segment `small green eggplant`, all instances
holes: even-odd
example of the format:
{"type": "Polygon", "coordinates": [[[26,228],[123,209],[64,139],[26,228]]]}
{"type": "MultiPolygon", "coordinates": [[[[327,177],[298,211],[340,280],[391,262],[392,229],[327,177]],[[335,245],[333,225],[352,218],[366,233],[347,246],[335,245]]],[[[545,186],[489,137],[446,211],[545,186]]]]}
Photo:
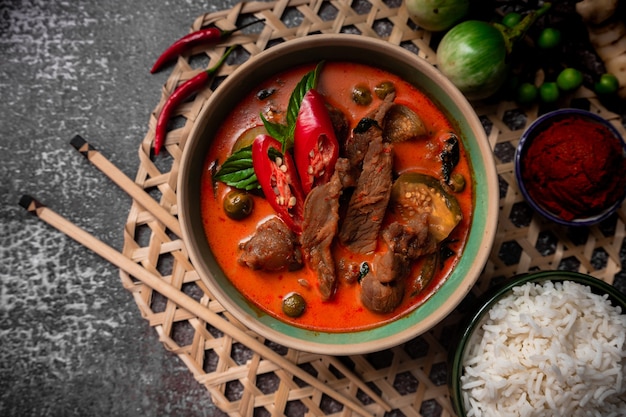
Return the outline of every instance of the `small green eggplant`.
{"type": "Polygon", "coordinates": [[[516,41],[522,38],[535,21],[549,10],[551,3],[545,3],[542,7],[529,13],[517,24],[512,27],[507,27],[498,23],[489,23],[477,20],[468,20],[460,23],[453,27],[444,35],[437,49],[437,66],[444,75],[451,80],[468,99],[475,100],[487,98],[497,92],[507,78],[509,68],[508,57],[511,52],[516,41]]]}

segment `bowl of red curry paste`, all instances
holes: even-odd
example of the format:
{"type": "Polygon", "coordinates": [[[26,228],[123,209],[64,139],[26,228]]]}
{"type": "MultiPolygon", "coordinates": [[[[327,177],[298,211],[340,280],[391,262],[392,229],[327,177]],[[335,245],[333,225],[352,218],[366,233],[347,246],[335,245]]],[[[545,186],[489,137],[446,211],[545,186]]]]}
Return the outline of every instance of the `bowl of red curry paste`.
{"type": "Polygon", "coordinates": [[[256,333],[281,345],[303,351],[336,355],[358,354],[386,349],[412,339],[438,324],[463,300],[480,275],[490,253],[497,226],[499,193],[493,156],[481,122],[465,97],[431,64],[410,51],[381,40],[354,35],[313,35],[276,45],[246,61],[224,80],[210,97],[194,124],[183,151],[177,185],[178,213],[186,249],[193,266],[212,296],[237,320],[256,333]],[[294,127],[293,148],[287,140],[277,145],[278,138],[289,135],[291,108],[292,98],[303,94],[294,127]],[[394,129],[405,121],[417,130],[394,129]],[[247,200],[241,212],[230,210],[247,200]],[[414,113],[424,124],[415,122],[414,113]]]}
{"type": "Polygon", "coordinates": [[[529,126],[522,135],[515,156],[516,177],[521,191],[528,203],[539,213],[547,219],[566,226],[587,226],[595,224],[611,216],[622,203],[626,195],[626,144],[617,129],[609,122],[600,116],[589,111],[571,108],[557,110],[544,114],[529,126]]]}

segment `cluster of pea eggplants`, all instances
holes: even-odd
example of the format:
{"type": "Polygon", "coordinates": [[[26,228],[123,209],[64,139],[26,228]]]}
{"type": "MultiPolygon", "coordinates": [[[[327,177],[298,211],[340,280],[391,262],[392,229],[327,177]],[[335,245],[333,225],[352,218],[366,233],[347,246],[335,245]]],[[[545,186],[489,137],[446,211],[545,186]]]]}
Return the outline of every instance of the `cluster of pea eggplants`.
{"type": "Polygon", "coordinates": [[[420,28],[434,27],[433,38],[437,47],[437,67],[470,99],[509,99],[524,103],[538,101],[554,105],[564,93],[583,85],[597,92],[600,98],[607,101],[616,100],[617,78],[606,73],[602,62],[589,42],[586,28],[575,10],[576,0],[555,0],[550,3],[533,0],[405,0],[411,17],[420,28]],[[540,69],[543,73],[543,79],[538,83],[535,79],[540,69]],[[466,10],[462,17],[458,15],[458,10],[466,10]]]}
{"type": "MultiPolygon", "coordinates": [[[[579,35],[587,33],[581,21],[578,26],[572,24],[578,16],[573,10],[568,24],[562,24],[563,16],[559,14],[559,8],[553,13],[545,16],[535,28],[531,28],[526,36],[526,40],[511,55],[511,70],[501,92],[506,98],[514,100],[521,104],[530,104],[538,102],[548,105],[556,105],[562,97],[584,85],[595,92],[598,97],[609,101],[616,98],[619,82],[613,74],[606,73],[603,65],[586,38],[579,35]]],[[[520,18],[519,12],[508,12],[502,18],[502,24],[506,26],[515,24],[520,18]]]]}

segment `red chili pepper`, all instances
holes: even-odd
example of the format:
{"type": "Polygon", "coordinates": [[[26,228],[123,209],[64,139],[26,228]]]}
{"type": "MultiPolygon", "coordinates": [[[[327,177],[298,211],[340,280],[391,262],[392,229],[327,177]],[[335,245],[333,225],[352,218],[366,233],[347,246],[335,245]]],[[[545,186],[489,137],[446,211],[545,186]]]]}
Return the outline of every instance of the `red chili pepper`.
{"type": "Polygon", "coordinates": [[[294,133],[294,157],[305,195],[315,186],[329,181],[333,174],[339,151],[339,146],[330,116],[323,96],[314,89],[310,89],[303,98],[297,118],[294,133]]]}
{"type": "Polygon", "coordinates": [[[157,59],[150,71],[152,73],[159,71],[165,64],[183,53],[190,48],[198,44],[206,42],[216,42],[224,39],[230,36],[234,33],[246,27],[263,21],[265,19],[258,19],[231,30],[222,30],[216,27],[212,27],[198,30],[188,34],[179,39],[166,49],[157,59]]]}
{"type": "Polygon", "coordinates": [[[216,65],[200,73],[186,81],[180,86],[169,96],[162,109],[157,119],[154,143],[154,154],[158,155],[167,135],[167,125],[173,111],[180,103],[196,92],[203,88],[221,66],[227,57],[236,47],[236,45],[230,47],[220,59],[216,65]]]}
{"type": "Polygon", "coordinates": [[[302,230],[302,225],[304,201],[304,197],[293,160],[289,153],[282,154],[282,144],[270,136],[262,133],[254,141],[252,147],[252,158],[254,170],[265,197],[277,214],[294,233],[300,234],[302,230]]]}

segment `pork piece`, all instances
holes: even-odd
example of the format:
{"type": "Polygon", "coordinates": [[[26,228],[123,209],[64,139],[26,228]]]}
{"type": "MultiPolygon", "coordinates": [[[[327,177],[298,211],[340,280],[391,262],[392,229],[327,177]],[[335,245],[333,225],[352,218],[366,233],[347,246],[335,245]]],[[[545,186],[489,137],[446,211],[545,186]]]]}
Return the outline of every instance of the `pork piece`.
{"type": "Polygon", "coordinates": [[[371,142],[378,133],[375,128],[380,129],[380,125],[372,118],[363,118],[353,130],[353,134],[347,139],[344,145],[344,153],[353,168],[360,170],[362,166],[364,157],[371,142]]]}
{"type": "Polygon", "coordinates": [[[344,143],[347,139],[350,132],[350,128],[349,121],[345,114],[341,110],[331,106],[327,104],[327,107],[336,137],[339,143],[344,143]]]}
{"type": "Polygon", "coordinates": [[[338,175],[343,189],[351,188],[357,185],[356,176],[358,173],[352,168],[348,159],[344,158],[338,158],[335,165],[335,171],[338,175]]]}
{"type": "Polygon", "coordinates": [[[380,106],[373,110],[368,117],[374,119],[378,124],[382,126],[383,122],[385,116],[389,110],[394,104],[395,99],[396,95],[395,92],[387,94],[384,99],[380,106]]]}
{"type": "Polygon", "coordinates": [[[304,212],[303,229],[300,240],[305,259],[311,268],[317,273],[319,288],[323,300],[331,299],[336,286],[336,269],[331,250],[331,246],[338,230],[339,216],[339,199],[342,189],[342,167],[345,163],[340,159],[333,175],[328,183],[314,187],[307,196],[304,205],[304,212]]]}
{"type": "Polygon", "coordinates": [[[429,213],[423,213],[415,216],[406,224],[396,222],[392,223],[383,230],[382,236],[392,252],[402,255],[411,261],[415,260],[422,256],[433,253],[436,249],[436,242],[429,232],[428,225],[429,213]]]}
{"type": "Polygon", "coordinates": [[[406,257],[392,251],[393,250],[389,250],[383,254],[379,254],[374,258],[370,272],[378,281],[386,284],[395,281],[399,281],[405,278],[410,271],[410,262],[406,257]]]}
{"type": "Polygon", "coordinates": [[[395,98],[395,94],[389,94],[381,105],[375,109],[362,119],[353,130],[353,134],[345,140],[343,152],[349,161],[352,167],[360,169],[373,135],[379,134],[371,129],[374,125],[380,128],[383,124],[383,120],[387,112],[393,105],[393,101],[395,98]]]}
{"type": "Polygon", "coordinates": [[[393,310],[401,303],[404,296],[405,282],[411,267],[411,262],[426,254],[433,253],[436,248],[436,244],[428,232],[428,214],[413,217],[408,224],[404,224],[395,222],[386,227],[382,234],[388,248],[387,252],[376,256],[371,271],[361,280],[361,292],[360,297],[363,304],[369,309],[378,313],[387,313],[393,310]]]}
{"type": "Polygon", "coordinates": [[[274,217],[258,226],[254,235],[248,240],[240,245],[241,252],[238,261],[241,264],[245,265],[254,270],[262,270],[270,272],[285,270],[293,271],[302,268],[303,263],[297,237],[286,225],[282,220],[274,217]]]}
{"type": "Polygon", "coordinates": [[[339,235],[340,241],[349,249],[354,252],[364,254],[372,252],[376,249],[378,236],[391,193],[393,164],[392,149],[391,145],[383,142],[382,131],[378,126],[372,125],[369,130],[373,130],[377,134],[373,134],[363,161],[363,168],[349,202],[346,214],[339,235]]]}
{"type": "Polygon", "coordinates": [[[361,265],[357,262],[352,262],[344,258],[340,258],[336,263],[337,273],[337,279],[344,282],[348,284],[355,284],[359,279],[361,275],[361,265]]]}
{"type": "Polygon", "coordinates": [[[361,280],[361,300],[365,307],[372,311],[383,314],[393,311],[402,301],[404,294],[405,280],[396,280],[386,283],[381,282],[370,272],[361,280]]]}
{"type": "Polygon", "coordinates": [[[410,271],[410,262],[406,257],[389,250],[383,254],[376,256],[369,273],[362,278],[361,283],[361,289],[360,298],[362,303],[370,310],[377,313],[387,313],[392,311],[401,303],[404,296],[405,283],[405,279],[410,271]]]}

